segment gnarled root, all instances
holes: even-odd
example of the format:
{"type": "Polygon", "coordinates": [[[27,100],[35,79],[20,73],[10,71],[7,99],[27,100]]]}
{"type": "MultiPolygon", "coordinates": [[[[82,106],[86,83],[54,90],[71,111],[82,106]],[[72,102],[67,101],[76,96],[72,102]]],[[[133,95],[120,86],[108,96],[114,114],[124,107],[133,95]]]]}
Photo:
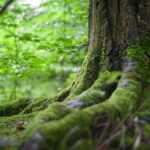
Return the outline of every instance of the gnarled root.
{"type": "Polygon", "coordinates": [[[16,101],[11,101],[2,105],[0,105],[0,116],[8,116],[16,114],[21,112],[24,108],[30,104],[32,100],[28,98],[22,98],[24,99],[14,100],[16,101]]]}
{"type": "Polygon", "coordinates": [[[37,98],[39,99],[25,98],[19,99],[12,101],[10,101],[7,103],[0,105],[0,116],[9,116],[18,114],[22,114],[29,113],[45,109],[47,108],[49,104],[54,103],[52,102],[62,101],[68,96],[70,91],[70,87],[68,88],[67,88],[63,91],[61,92],[56,96],[52,98],[37,98]]]}
{"type": "MultiPolygon", "coordinates": [[[[39,140],[35,140],[40,136],[40,143],[42,142],[46,143],[47,147],[50,149],[61,149],[59,150],[68,149],[81,149],[83,143],[88,143],[90,150],[94,149],[94,145],[92,135],[92,123],[95,117],[103,115],[105,112],[108,116],[117,117],[123,117],[129,113],[133,112],[137,107],[139,101],[139,97],[142,91],[141,79],[138,73],[134,71],[135,63],[129,62],[120,80],[118,85],[116,89],[113,93],[109,95],[111,97],[103,102],[95,100],[95,104],[88,101],[89,96],[85,97],[90,93],[90,90],[93,97],[96,97],[94,92],[91,89],[96,88],[97,89],[103,89],[103,84],[95,84],[88,90],[84,94],[79,96],[81,104],[78,101],[74,108],[74,104],[70,101],[64,102],[64,104],[58,103],[51,105],[45,110],[37,115],[32,124],[29,125],[25,131],[23,141],[25,137],[26,141],[22,148],[24,150],[29,147],[33,147],[34,144],[39,145],[39,140]],[[85,105],[80,105],[85,103],[83,102],[89,102],[85,105]],[[79,137],[78,133],[83,133],[79,137]],[[74,130],[78,131],[80,132],[74,132],[74,130]],[[83,109],[77,109],[81,107],[83,109]]],[[[101,90],[99,90],[100,95],[98,93],[97,99],[103,98],[103,101],[107,96],[101,93],[101,90]]],[[[107,83],[114,83],[114,79],[113,82],[109,82],[107,83]]],[[[112,92],[115,89],[113,88],[112,92]]]]}

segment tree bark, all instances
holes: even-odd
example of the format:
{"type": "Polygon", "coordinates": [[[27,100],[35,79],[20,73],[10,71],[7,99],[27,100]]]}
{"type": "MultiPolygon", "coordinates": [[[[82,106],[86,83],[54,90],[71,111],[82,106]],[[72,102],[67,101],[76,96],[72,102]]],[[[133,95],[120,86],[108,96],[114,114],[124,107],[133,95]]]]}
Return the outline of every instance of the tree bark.
{"type": "Polygon", "coordinates": [[[150,2],[147,0],[110,0],[112,1],[106,0],[91,0],[90,3],[90,10],[89,21],[90,19],[89,28],[89,49],[93,49],[95,48],[100,50],[101,52],[101,57],[106,57],[104,58],[105,64],[107,69],[114,70],[120,70],[122,69],[123,57],[125,57],[126,53],[126,49],[129,45],[131,43],[141,38],[150,31],[150,21],[149,17],[150,11],[150,2]]]}

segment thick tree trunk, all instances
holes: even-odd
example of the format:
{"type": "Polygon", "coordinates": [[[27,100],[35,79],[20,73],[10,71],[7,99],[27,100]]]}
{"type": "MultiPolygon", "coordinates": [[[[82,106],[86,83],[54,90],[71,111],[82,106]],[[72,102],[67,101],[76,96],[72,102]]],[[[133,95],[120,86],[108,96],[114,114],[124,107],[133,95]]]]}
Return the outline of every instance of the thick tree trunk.
{"type": "Polygon", "coordinates": [[[148,0],[94,0],[90,0],[89,9],[89,44],[88,53],[83,65],[81,72],[72,90],[71,95],[77,95],[90,87],[94,82],[97,78],[100,71],[103,70],[122,70],[123,63],[127,53],[126,50],[129,45],[134,42],[142,38],[150,32],[150,21],[149,17],[150,11],[150,1],[148,0]]]}
{"type": "Polygon", "coordinates": [[[123,59],[123,58],[126,54],[126,52],[125,51],[129,44],[141,38],[150,31],[150,21],[149,17],[150,11],[150,1],[146,0],[95,0],[91,0],[90,6],[91,10],[90,17],[90,27],[89,32],[90,30],[90,36],[89,49],[96,49],[103,50],[105,51],[100,53],[102,58],[104,53],[105,57],[105,59],[104,60],[106,64],[106,68],[110,69],[111,70],[121,70],[123,59]]]}
{"type": "MultiPolygon", "coordinates": [[[[122,118],[136,109],[139,102],[140,97],[142,93],[143,83],[149,82],[150,76],[150,60],[149,56],[150,46],[149,41],[150,43],[150,0],[90,0],[89,9],[89,45],[88,52],[82,67],[81,71],[73,85],[54,99],[52,104],[49,100],[39,101],[31,104],[24,109],[23,113],[32,113],[32,121],[23,126],[25,130],[21,134],[19,140],[21,144],[24,143],[20,148],[24,150],[43,150],[47,149],[68,150],[66,149],[77,150],[87,149],[91,150],[95,149],[93,142],[93,135],[96,128],[92,123],[97,116],[102,121],[106,121],[109,116],[117,118],[122,118]],[[105,113],[107,117],[103,119],[105,113]]],[[[8,121],[9,123],[17,120],[23,116],[23,120],[28,120],[28,115],[24,115],[20,114],[20,115],[8,121]]],[[[10,141],[5,141],[6,145],[8,144],[15,143],[10,141]]],[[[14,144],[14,148],[19,146],[14,144]]]]}

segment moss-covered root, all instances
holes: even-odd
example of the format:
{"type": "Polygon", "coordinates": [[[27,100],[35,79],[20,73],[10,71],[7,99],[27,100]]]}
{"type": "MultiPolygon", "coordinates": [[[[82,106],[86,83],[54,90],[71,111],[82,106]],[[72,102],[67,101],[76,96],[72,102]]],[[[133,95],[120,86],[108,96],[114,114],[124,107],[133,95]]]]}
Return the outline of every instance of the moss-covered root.
{"type": "MultiPolygon", "coordinates": [[[[117,88],[113,93],[111,97],[106,101],[86,108],[81,110],[67,108],[70,106],[64,106],[63,113],[60,111],[63,107],[62,105],[54,114],[53,110],[51,113],[51,108],[44,112],[39,114],[33,122],[29,126],[25,132],[25,139],[30,139],[23,145],[23,149],[27,149],[28,147],[32,147],[34,144],[39,145],[44,142],[44,145],[50,149],[55,150],[53,149],[61,150],[65,149],[80,150],[81,143],[89,143],[89,149],[92,150],[94,149],[94,147],[91,135],[91,125],[94,117],[107,112],[110,115],[123,117],[127,114],[133,111],[136,107],[139,99],[139,95],[141,92],[141,83],[138,74],[128,73],[126,71],[122,77],[117,88]],[[60,116],[54,119],[55,118],[51,117],[57,115],[55,113],[59,114],[60,116]],[[78,134],[81,133],[81,135],[78,134]]],[[[55,108],[56,107],[61,104],[55,104],[55,108]]]]}
{"type": "Polygon", "coordinates": [[[101,73],[97,80],[96,80],[92,86],[81,94],[77,96],[68,97],[65,101],[69,107],[74,108],[82,108],[95,104],[102,102],[110,97],[113,92],[116,88],[121,75],[121,73],[119,72],[110,72],[106,71],[106,72],[101,73]]]}
{"type": "Polygon", "coordinates": [[[22,114],[29,113],[37,111],[42,110],[48,107],[49,105],[50,104],[54,102],[60,102],[62,101],[69,95],[71,87],[68,87],[62,91],[55,96],[56,97],[51,98],[43,99],[45,98],[37,99],[33,100],[31,104],[25,107],[21,113],[22,114]]]}
{"type": "Polygon", "coordinates": [[[84,91],[91,87],[97,78],[99,74],[100,70],[101,51],[94,43],[94,47],[90,47],[88,48],[88,52],[86,56],[82,66],[81,69],[80,73],[78,74],[77,79],[76,79],[74,84],[71,89],[70,96],[73,97],[71,96],[76,96],[80,94],[84,91]]]}
{"type": "Polygon", "coordinates": [[[13,100],[8,102],[4,102],[6,103],[0,105],[0,116],[8,116],[13,115],[19,113],[27,106],[31,103],[31,99],[27,98],[22,98],[24,99],[13,100]]]}
{"type": "Polygon", "coordinates": [[[35,122],[30,126],[26,132],[26,138],[32,137],[31,138],[25,145],[24,143],[23,149],[25,150],[29,147],[33,147],[34,144],[38,145],[44,145],[48,146],[44,149],[50,149],[55,150],[55,149],[59,150],[74,149],[79,149],[79,147],[82,147],[81,144],[86,142],[87,143],[88,143],[91,148],[90,150],[94,149],[93,148],[93,143],[91,139],[90,131],[89,130],[90,126],[90,121],[91,117],[90,117],[84,112],[79,110],[75,110],[71,113],[70,113],[61,119],[50,122],[47,122],[43,123],[43,126],[41,126],[40,122],[36,122],[36,126],[37,128],[35,130],[35,122]],[[40,140],[41,141],[37,140],[39,136],[41,137],[40,140]]]}
{"type": "Polygon", "coordinates": [[[63,101],[69,94],[70,90],[70,87],[66,88],[65,90],[61,92],[56,96],[52,98],[39,98],[35,99],[29,98],[25,98],[9,101],[4,103],[0,105],[0,116],[9,116],[18,114],[22,114],[29,113],[37,111],[42,110],[48,107],[50,103],[59,101],[63,101]]]}
{"type": "Polygon", "coordinates": [[[103,72],[95,82],[92,87],[87,90],[78,96],[70,97],[70,96],[66,99],[65,98],[68,96],[70,92],[70,87],[67,88],[63,91],[53,98],[49,99],[41,99],[33,100],[32,103],[23,109],[22,114],[27,113],[33,112],[45,109],[46,108],[53,102],[61,102],[64,101],[64,102],[63,103],[68,105],[73,108],[78,107],[78,108],[82,108],[87,106],[101,102],[109,97],[113,91],[116,87],[120,76],[120,73],[118,72],[103,72]]]}

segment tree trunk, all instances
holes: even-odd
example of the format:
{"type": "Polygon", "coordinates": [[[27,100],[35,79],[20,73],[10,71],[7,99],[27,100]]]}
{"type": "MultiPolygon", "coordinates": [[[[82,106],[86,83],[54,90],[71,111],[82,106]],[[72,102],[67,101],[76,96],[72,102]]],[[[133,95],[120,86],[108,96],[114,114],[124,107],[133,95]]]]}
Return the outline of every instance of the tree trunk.
{"type": "Polygon", "coordinates": [[[122,66],[123,60],[126,54],[126,50],[129,45],[130,44],[135,41],[141,38],[150,31],[150,21],[149,17],[150,11],[150,1],[146,0],[110,0],[112,1],[106,0],[91,0],[90,5],[90,25],[89,29],[90,33],[89,42],[89,49],[99,49],[101,52],[101,57],[105,57],[104,59],[105,63],[101,65],[105,64],[106,68],[110,70],[121,70],[122,66]]]}
{"type": "Polygon", "coordinates": [[[150,21],[149,17],[150,11],[150,2],[147,0],[110,0],[112,1],[106,0],[90,0],[89,9],[89,48],[87,56],[85,60],[80,74],[75,84],[71,93],[77,95],[90,87],[94,82],[97,78],[100,71],[103,70],[122,70],[123,63],[125,60],[127,47],[132,43],[142,38],[150,32],[150,21]]]}
{"type": "MultiPolygon", "coordinates": [[[[94,141],[95,129],[98,133],[98,130],[93,123],[97,117],[99,118],[98,123],[104,122],[109,118],[123,118],[128,114],[136,110],[141,96],[143,87],[149,82],[150,76],[150,58],[149,54],[150,48],[150,32],[150,0],[90,0],[89,7],[89,46],[87,55],[83,63],[81,71],[72,86],[54,99],[52,104],[49,100],[38,101],[29,105],[24,109],[23,114],[19,114],[16,118],[10,119],[10,121],[18,120],[18,117],[25,121],[32,113],[32,121],[23,126],[25,130],[21,133],[19,140],[19,144],[25,143],[20,148],[24,150],[41,150],[50,149],[65,150],[69,149],[73,150],[77,150],[87,149],[91,150],[95,149],[94,141]]],[[[9,141],[5,141],[6,145],[12,143],[9,141]]],[[[19,147],[15,143],[13,147],[19,147]]],[[[0,108],[0,115],[3,111],[0,108]]],[[[10,108],[13,109],[12,105],[10,108]]],[[[18,139],[17,135],[15,138],[18,139]]]]}

